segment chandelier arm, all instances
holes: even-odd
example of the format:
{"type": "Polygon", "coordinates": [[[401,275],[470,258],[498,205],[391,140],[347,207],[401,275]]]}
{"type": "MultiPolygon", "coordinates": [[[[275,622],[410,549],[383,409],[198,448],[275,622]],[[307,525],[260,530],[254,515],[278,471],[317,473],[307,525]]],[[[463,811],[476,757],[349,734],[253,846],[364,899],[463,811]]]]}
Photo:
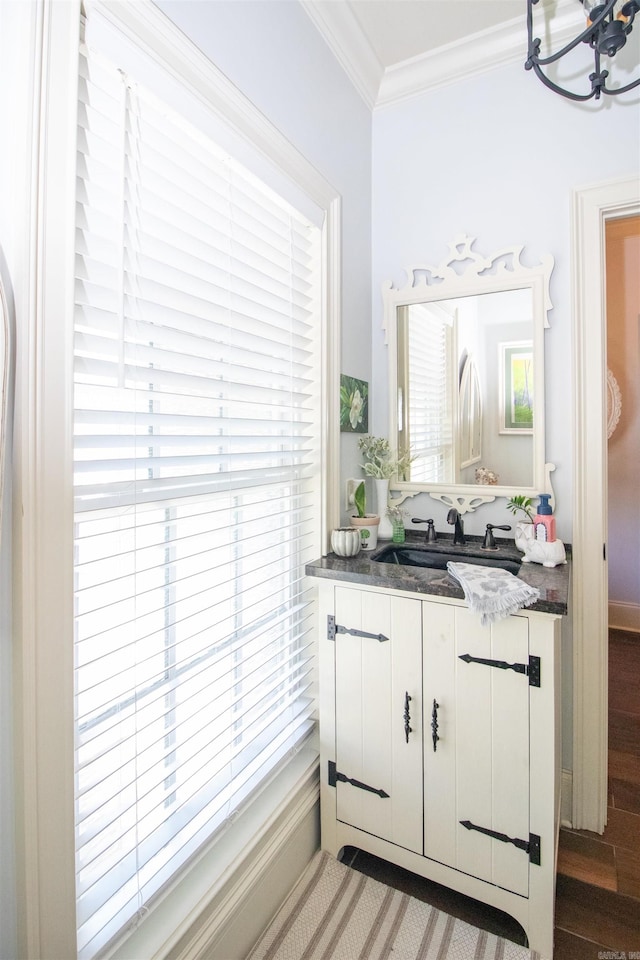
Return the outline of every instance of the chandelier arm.
{"type": "MultiPolygon", "coordinates": [[[[599,13],[578,36],[556,53],[544,58],[540,57],[541,39],[533,39],[533,8],[540,0],[527,0],[528,57],[524,69],[532,70],[544,85],[562,96],[577,102],[585,102],[592,99],[599,100],[602,93],[611,96],[627,92],[634,89],[640,85],[640,78],[620,87],[610,89],[605,85],[609,72],[601,69],[600,62],[599,36],[601,25],[605,25],[603,29],[608,29],[614,23],[613,12],[617,0],[602,0],[599,13]],[[589,75],[592,90],[587,94],[579,94],[565,89],[545,75],[542,68],[555,63],[583,42],[587,43],[595,56],[595,71],[589,75]]],[[[629,34],[636,14],[640,9],[640,0],[628,0],[625,6],[625,19],[623,29],[625,35],[629,34]]]]}
{"type": "Polygon", "coordinates": [[[568,91],[556,84],[545,75],[540,68],[538,62],[533,62],[532,65],[534,72],[544,85],[555,92],[565,97],[575,101],[582,102],[587,101],[596,96],[596,89],[594,89],[588,94],[578,94],[568,91]]]}
{"type": "MultiPolygon", "coordinates": [[[[560,51],[545,58],[537,57],[535,61],[542,66],[548,65],[555,62],[564,56],[582,42],[588,40],[589,38],[613,9],[617,0],[607,0],[600,14],[575,38],[566,45],[560,51]]],[[[529,37],[530,42],[529,46],[531,50],[532,46],[531,40],[532,34],[533,20],[532,15],[528,21],[528,25],[531,29],[529,37]]],[[[529,12],[532,12],[532,4],[538,2],[538,0],[529,0],[529,12]]],[[[540,40],[537,37],[532,44],[540,44],[540,40]]],[[[531,52],[528,54],[531,58],[531,52]]]]}

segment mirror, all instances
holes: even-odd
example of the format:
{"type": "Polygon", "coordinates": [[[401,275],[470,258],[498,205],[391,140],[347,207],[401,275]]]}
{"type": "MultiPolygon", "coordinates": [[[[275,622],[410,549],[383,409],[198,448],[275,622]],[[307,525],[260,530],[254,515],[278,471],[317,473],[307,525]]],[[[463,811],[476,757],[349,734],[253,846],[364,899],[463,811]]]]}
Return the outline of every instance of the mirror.
{"type": "Polygon", "coordinates": [[[551,465],[544,462],[544,332],[550,307],[549,280],[554,261],[548,256],[538,267],[528,268],[520,262],[522,248],[507,248],[487,257],[473,251],[473,239],[459,236],[449,246],[450,258],[437,266],[411,267],[406,286],[397,289],[390,283],[383,288],[386,333],[389,349],[390,435],[399,453],[410,450],[413,459],[407,474],[392,481],[391,487],[407,496],[424,491],[464,512],[504,494],[550,492],[551,465]]]}

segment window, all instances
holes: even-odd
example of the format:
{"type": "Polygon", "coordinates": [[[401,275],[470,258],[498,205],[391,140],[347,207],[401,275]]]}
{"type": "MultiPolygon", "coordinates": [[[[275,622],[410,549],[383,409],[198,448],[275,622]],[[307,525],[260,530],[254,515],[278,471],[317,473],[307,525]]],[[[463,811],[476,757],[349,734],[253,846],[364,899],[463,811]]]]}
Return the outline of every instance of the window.
{"type": "Polygon", "coordinates": [[[142,911],[199,849],[241,808],[311,732],[312,618],[303,565],[317,554],[320,489],[320,230],[146,89],[143,83],[89,45],[81,55],[79,96],[74,407],[76,786],[78,956],[93,957],[142,911]]]}

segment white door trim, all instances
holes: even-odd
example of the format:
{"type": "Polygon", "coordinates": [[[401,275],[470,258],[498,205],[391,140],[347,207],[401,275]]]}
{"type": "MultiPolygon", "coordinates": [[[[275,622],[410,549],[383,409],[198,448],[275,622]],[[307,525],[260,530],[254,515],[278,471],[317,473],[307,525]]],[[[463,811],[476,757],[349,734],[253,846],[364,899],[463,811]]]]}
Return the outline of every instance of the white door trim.
{"type": "Polygon", "coordinates": [[[573,278],[574,490],[573,547],[573,827],[603,833],[607,811],[608,607],[607,565],[603,550],[607,541],[606,372],[605,268],[604,225],[606,220],[640,213],[640,179],[634,177],[588,186],[574,191],[572,218],[573,278]]]}

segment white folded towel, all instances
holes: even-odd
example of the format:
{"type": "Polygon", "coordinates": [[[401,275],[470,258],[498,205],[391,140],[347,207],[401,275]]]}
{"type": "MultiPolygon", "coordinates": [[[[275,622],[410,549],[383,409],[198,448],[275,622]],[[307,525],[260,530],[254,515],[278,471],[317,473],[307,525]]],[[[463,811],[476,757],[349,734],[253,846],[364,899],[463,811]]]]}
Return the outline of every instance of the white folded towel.
{"type": "Polygon", "coordinates": [[[486,626],[519,610],[534,603],[540,596],[539,589],[530,586],[504,569],[469,563],[448,562],[447,571],[460,583],[470,610],[481,614],[481,625],[486,626]]]}

